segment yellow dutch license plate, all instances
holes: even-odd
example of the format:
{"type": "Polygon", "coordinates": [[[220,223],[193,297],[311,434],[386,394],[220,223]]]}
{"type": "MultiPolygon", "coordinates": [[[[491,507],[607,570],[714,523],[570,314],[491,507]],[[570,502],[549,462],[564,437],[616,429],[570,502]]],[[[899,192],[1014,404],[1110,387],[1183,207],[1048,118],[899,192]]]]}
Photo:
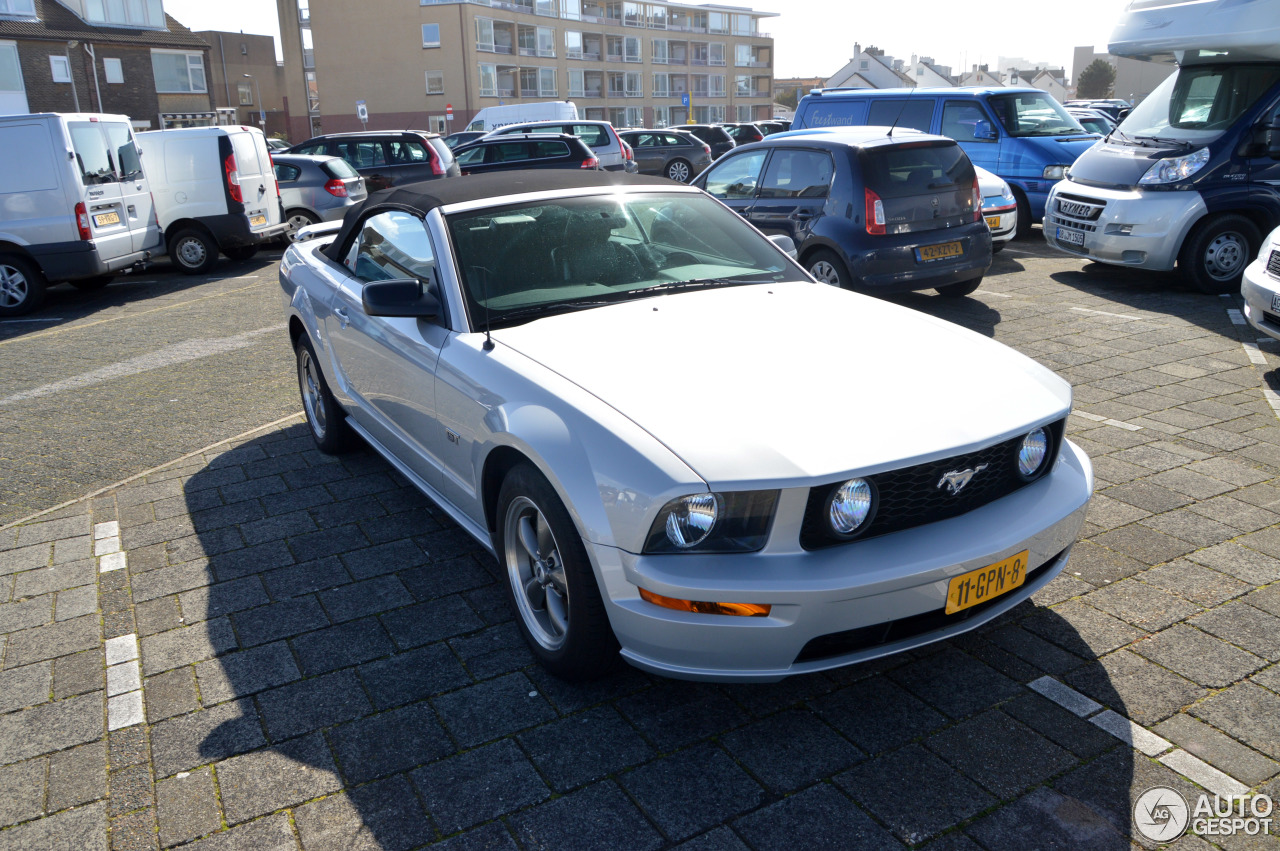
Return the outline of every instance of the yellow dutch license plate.
{"type": "Polygon", "coordinates": [[[94,214],[95,223],[99,226],[104,226],[114,224],[118,224],[120,220],[119,214],[114,212],[94,214]]]}
{"type": "Polygon", "coordinates": [[[1023,551],[1001,561],[952,578],[948,586],[946,614],[951,614],[982,603],[1020,587],[1025,581],[1029,551],[1023,551]]]}
{"type": "Polygon", "coordinates": [[[985,220],[989,227],[993,229],[1000,227],[1000,217],[995,216],[993,217],[986,217],[985,220]]]}
{"type": "Polygon", "coordinates": [[[963,248],[960,242],[950,242],[936,245],[922,246],[916,249],[917,256],[920,261],[930,261],[963,255],[963,248]]]}
{"type": "Polygon", "coordinates": [[[250,224],[255,227],[265,225],[267,222],[265,215],[255,215],[250,218],[250,224]]]}

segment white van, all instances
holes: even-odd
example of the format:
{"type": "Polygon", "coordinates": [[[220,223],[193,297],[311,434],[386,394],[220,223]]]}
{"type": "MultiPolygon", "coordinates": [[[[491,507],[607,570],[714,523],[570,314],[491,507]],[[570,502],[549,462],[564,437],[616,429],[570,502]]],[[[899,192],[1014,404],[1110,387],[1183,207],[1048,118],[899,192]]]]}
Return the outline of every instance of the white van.
{"type": "Polygon", "coordinates": [[[35,309],[43,302],[47,285],[65,281],[85,290],[105,286],[116,272],[143,265],[164,247],[153,207],[149,183],[141,164],[127,115],[46,113],[0,116],[0,256],[0,316],[20,315],[35,309]]]}
{"type": "Polygon", "coordinates": [[[527,104],[515,104],[487,107],[481,109],[467,126],[466,131],[482,131],[487,132],[510,124],[537,121],[553,121],[578,120],[577,106],[568,100],[527,104]]]}
{"type": "Polygon", "coordinates": [[[282,209],[279,188],[264,135],[260,129],[238,126],[219,126],[143,132],[136,137],[151,179],[158,217],[174,264],[186,274],[205,273],[216,261],[219,250],[233,260],[249,259],[263,243],[284,234],[289,228],[282,209]]]}

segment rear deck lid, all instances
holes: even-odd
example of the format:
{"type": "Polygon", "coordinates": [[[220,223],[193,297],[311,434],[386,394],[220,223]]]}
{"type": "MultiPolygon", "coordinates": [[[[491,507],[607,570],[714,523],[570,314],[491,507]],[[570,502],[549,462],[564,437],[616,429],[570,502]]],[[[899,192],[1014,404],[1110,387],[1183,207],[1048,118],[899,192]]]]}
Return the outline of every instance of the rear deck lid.
{"type": "Polygon", "coordinates": [[[864,148],[859,156],[866,188],[875,194],[883,204],[886,232],[903,233],[958,226],[974,221],[973,190],[975,174],[972,164],[958,144],[935,140],[886,145],[864,148]]]}

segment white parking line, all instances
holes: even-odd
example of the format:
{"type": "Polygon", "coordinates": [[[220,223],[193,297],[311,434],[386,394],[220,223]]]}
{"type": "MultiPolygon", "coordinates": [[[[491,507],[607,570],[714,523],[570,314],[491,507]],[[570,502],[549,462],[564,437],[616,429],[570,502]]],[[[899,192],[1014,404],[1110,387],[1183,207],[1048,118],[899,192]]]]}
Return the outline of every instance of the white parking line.
{"type": "Polygon", "coordinates": [[[979,289],[974,292],[980,294],[1001,298],[1013,298],[1014,296],[1007,294],[995,292],[983,289],[979,289]]]}
{"type": "Polygon", "coordinates": [[[1078,307],[1070,307],[1072,311],[1124,319],[1136,321],[1144,321],[1155,322],[1147,317],[1114,313],[1078,307]]]}
{"type": "Polygon", "coordinates": [[[1230,308],[1227,311],[1228,316],[1233,325],[1243,325],[1247,324],[1244,316],[1240,309],[1230,308]]]}
{"type": "Polygon", "coordinates": [[[1264,355],[1259,349],[1257,344],[1245,341],[1242,346],[1251,363],[1263,366],[1267,365],[1267,361],[1264,355]]]}
{"type": "Polygon", "coordinates": [[[1079,410],[1074,410],[1070,413],[1074,415],[1087,420],[1109,425],[1130,431],[1136,431],[1143,430],[1144,427],[1130,423],[1079,410]]]}
{"type": "Polygon", "coordinates": [[[189,341],[168,346],[153,352],[103,367],[81,375],[44,385],[0,399],[0,407],[69,390],[81,389],[115,379],[134,375],[151,370],[248,347],[254,344],[259,336],[280,331],[286,326],[274,325],[226,338],[189,341]]]}

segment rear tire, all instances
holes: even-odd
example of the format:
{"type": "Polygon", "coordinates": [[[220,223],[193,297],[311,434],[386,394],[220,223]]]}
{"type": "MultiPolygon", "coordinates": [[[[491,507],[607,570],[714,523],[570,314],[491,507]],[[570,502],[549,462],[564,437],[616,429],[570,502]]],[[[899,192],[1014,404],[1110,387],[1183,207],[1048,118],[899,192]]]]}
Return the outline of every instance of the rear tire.
{"type": "Polygon", "coordinates": [[[1185,242],[1179,255],[1179,268],[1190,284],[1202,292],[1210,294],[1239,293],[1244,269],[1257,254],[1261,241],[1261,235],[1251,220],[1238,214],[1226,214],[1209,219],[1198,226],[1185,242]]]}
{"type": "Polygon", "coordinates": [[[851,276],[845,263],[832,251],[825,249],[819,249],[810,256],[806,264],[809,273],[820,282],[843,289],[849,289],[851,284],[851,276]]]}
{"type": "Polygon", "coordinates": [[[356,435],[347,422],[345,413],[337,403],[328,387],[309,339],[304,333],[296,343],[295,348],[300,393],[302,398],[307,425],[318,448],[326,454],[341,454],[354,448],[356,435]]]}
{"type": "Polygon", "coordinates": [[[201,274],[208,271],[215,263],[218,255],[218,247],[209,235],[199,230],[187,229],[176,234],[169,245],[170,258],[183,273],[189,275],[201,274]]]}
{"type": "Polygon", "coordinates": [[[524,462],[508,472],[498,495],[495,543],[509,601],[516,612],[518,625],[536,659],[553,675],[569,681],[594,680],[617,667],[619,646],[609,622],[594,573],[573,520],[546,478],[532,466],[524,462]]]}
{"type": "Polygon", "coordinates": [[[288,239],[291,242],[295,240],[297,231],[302,228],[311,225],[319,223],[320,219],[309,211],[301,209],[293,209],[286,212],[286,220],[290,227],[287,233],[288,239]]]}
{"type": "Polygon", "coordinates": [[[1007,241],[1003,241],[998,243],[993,242],[992,246],[992,250],[993,254],[998,253],[1003,250],[1007,245],[1007,241]]]}
{"type": "Polygon", "coordinates": [[[247,261],[257,254],[259,249],[259,245],[248,245],[227,249],[223,252],[231,261],[240,262],[247,261]]]}
{"type": "Polygon", "coordinates": [[[95,291],[103,288],[109,284],[115,277],[107,274],[90,278],[82,279],[69,282],[73,287],[79,290],[87,292],[95,291]]]}
{"type": "Polygon", "coordinates": [[[692,176],[692,169],[689,163],[682,159],[677,159],[670,162],[666,168],[666,177],[674,181],[681,183],[688,183],[692,176]]]}
{"type": "Polygon", "coordinates": [[[46,296],[47,283],[42,272],[34,263],[21,255],[9,254],[0,254],[0,316],[19,316],[35,310],[43,304],[46,296]]]}
{"type": "Polygon", "coordinates": [[[950,298],[958,298],[970,295],[978,289],[981,285],[983,279],[981,276],[971,280],[935,288],[939,295],[950,298]]]}

